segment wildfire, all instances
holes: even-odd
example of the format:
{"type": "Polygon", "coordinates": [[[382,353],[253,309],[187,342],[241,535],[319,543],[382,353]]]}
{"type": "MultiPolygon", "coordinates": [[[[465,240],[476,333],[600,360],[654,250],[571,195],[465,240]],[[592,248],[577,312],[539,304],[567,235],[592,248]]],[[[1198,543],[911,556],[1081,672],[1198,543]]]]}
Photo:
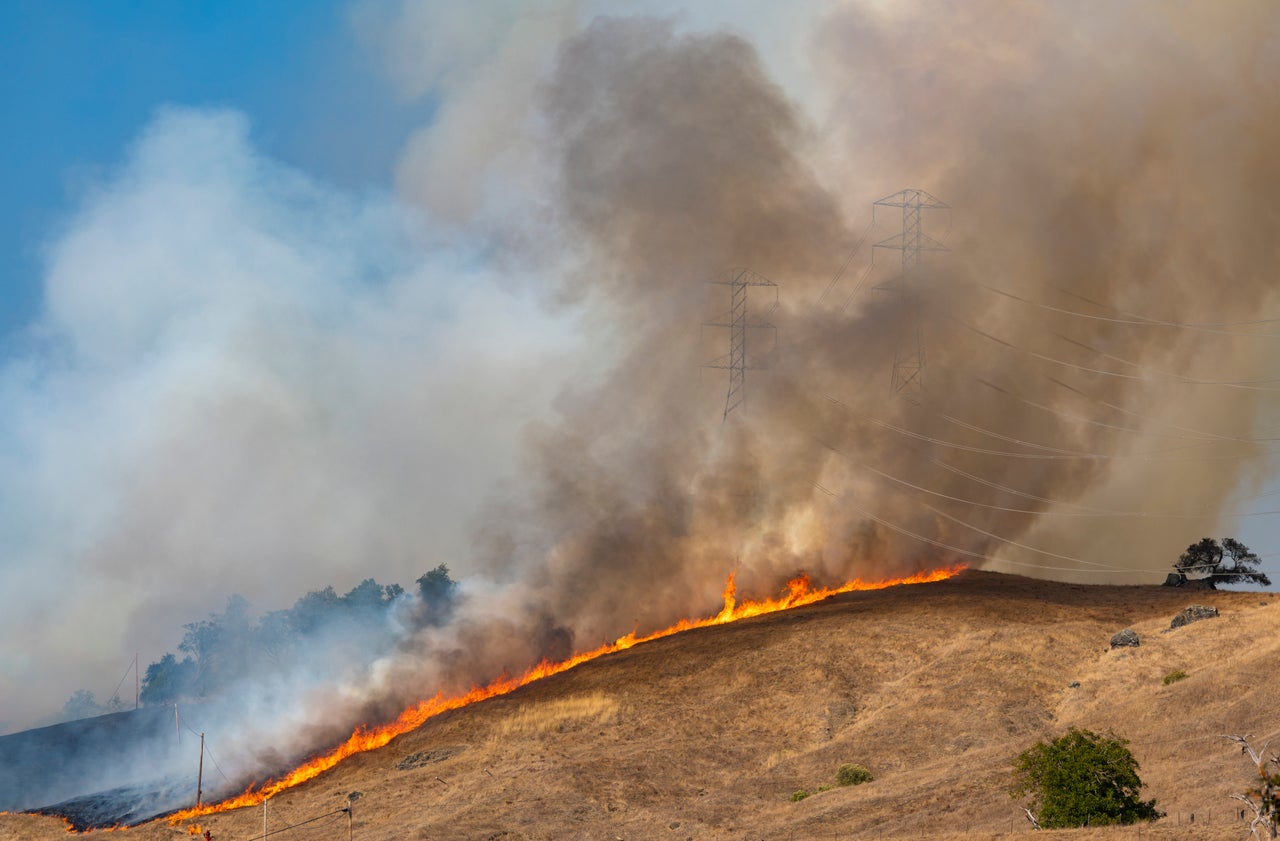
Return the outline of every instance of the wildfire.
{"type": "Polygon", "coordinates": [[[506,694],[533,682],[564,672],[588,661],[644,643],[693,629],[723,624],[815,603],[841,593],[883,589],[899,585],[929,583],[945,580],[965,569],[964,564],[899,578],[869,582],[856,578],[836,587],[815,587],[807,575],[801,575],[787,582],[786,593],[774,599],[737,601],[734,574],[729,575],[723,594],[724,606],[716,615],[706,618],[681,620],[667,628],[639,636],[634,631],[610,643],[557,662],[542,661],[519,677],[504,677],[458,696],[446,697],[441,693],[406,709],[393,722],[373,728],[359,725],[348,740],[328,753],[315,757],[286,775],[256,787],[252,785],[242,794],[218,803],[203,805],[170,815],[170,825],[205,815],[258,804],[280,792],[305,782],[334,767],[349,756],[382,747],[398,736],[415,729],[433,717],[486,699],[506,694]]]}

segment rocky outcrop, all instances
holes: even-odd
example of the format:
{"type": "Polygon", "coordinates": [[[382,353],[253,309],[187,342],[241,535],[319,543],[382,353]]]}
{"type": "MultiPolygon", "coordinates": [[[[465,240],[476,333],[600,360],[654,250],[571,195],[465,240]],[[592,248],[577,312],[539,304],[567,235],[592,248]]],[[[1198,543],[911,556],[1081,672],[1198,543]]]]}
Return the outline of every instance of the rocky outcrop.
{"type": "Polygon", "coordinates": [[[1140,641],[1138,635],[1131,629],[1125,629],[1112,636],[1110,643],[1111,648],[1126,647],[1136,647],[1140,645],[1140,641]]]}
{"type": "Polygon", "coordinates": [[[1199,605],[1191,605],[1184,609],[1173,618],[1170,625],[1170,630],[1175,629],[1200,620],[1219,617],[1219,612],[1216,607],[1199,605]]]}
{"type": "Polygon", "coordinates": [[[1212,576],[1197,578],[1189,578],[1182,572],[1173,572],[1168,574],[1163,586],[1176,587],[1192,590],[1217,590],[1216,583],[1212,576]]]}

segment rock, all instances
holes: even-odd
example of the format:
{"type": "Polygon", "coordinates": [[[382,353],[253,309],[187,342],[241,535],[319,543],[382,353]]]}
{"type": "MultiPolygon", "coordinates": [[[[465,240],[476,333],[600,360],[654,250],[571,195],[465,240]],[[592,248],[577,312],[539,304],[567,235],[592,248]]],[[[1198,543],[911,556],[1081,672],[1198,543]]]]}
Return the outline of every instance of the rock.
{"type": "Polygon", "coordinates": [[[1113,635],[1110,642],[1111,648],[1124,647],[1136,647],[1140,645],[1140,641],[1138,635],[1131,629],[1125,629],[1113,635]]]}
{"type": "Polygon", "coordinates": [[[1079,681],[1073,681],[1067,686],[1073,689],[1080,688],[1081,685],[1079,681]]]}
{"type": "Polygon", "coordinates": [[[1216,585],[1212,575],[1198,578],[1189,578],[1182,572],[1168,573],[1163,586],[1170,587],[1178,587],[1191,590],[1217,590],[1216,585]]]}
{"type": "Polygon", "coordinates": [[[1172,619],[1170,629],[1175,629],[1200,620],[1219,617],[1219,612],[1216,607],[1199,605],[1191,605],[1183,610],[1172,619]]]}

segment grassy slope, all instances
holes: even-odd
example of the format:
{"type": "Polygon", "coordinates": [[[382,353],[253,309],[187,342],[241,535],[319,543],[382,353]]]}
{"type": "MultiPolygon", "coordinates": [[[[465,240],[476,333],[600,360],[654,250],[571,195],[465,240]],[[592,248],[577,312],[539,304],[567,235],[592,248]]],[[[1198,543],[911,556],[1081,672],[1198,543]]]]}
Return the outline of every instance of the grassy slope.
{"type": "MultiPolygon", "coordinates": [[[[356,839],[541,838],[677,839],[988,838],[1029,831],[1007,791],[1011,758],[1037,740],[1076,725],[1128,737],[1149,790],[1170,817],[1142,831],[1146,838],[1242,838],[1228,794],[1248,784],[1249,764],[1220,734],[1242,732],[1264,737],[1280,732],[1274,677],[1280,670],[1280,599],[1254,593],[1194,593],[1155,587],[1092,587],[973,572],[948,582],[844,596],[812,607],[673,637],[612,656],[500,698],[440,717],[375,752],[353,758],[334,771],[273,800],[268,815],[273,829],[341,806],[352,789],[365,793],[355,806],[356,839]],[[871,768],[877,781],[790,801],[791,792],[830,783],[839,764],[852,760],[871,768]],[[1223,616],[1162,634],[1174,613],[1192,602],[1216,605],[1223,616]],[[1110,651],[1109,637],[1126,626],[1141,634],[1141,648],[1110,651]],[[396,767],[406,756],[432,750],[431,761],[403,771],[396,767]],[[1178,667],[1191,676],[1166,688],[1161,677],[1178,667]]],[[[217,841],[249,838],[261,833],[261,808],[206,818],[217,841]]],[[[23,841],[65,837],[59,822],[0,815],[0,837],[23,841]]],[[[341,816],[275,838],[344,838],[347,819],[341,816]]],[[[159,823],[102,838],[140,840],[186,838],[186,831],[159,823]]],[[[1133,838],[1136,828],[1042,832],[1038,838],[1133,838]]]]}

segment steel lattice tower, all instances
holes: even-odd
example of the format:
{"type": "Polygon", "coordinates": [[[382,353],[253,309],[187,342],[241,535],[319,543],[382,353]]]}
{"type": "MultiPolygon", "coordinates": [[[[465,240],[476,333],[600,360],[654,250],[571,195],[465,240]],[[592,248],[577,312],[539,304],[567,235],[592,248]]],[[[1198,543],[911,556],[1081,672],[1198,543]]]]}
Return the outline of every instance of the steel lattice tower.
{"type": "Polygon", "coordinates": [[[892,374],[892,390],[917,403],[923,390],[925,361],[922,315],[922,295],[919,282],[919,267],[922,251],[948,251],[943,244],[923,232],[922,216],[925,209],[951,209],[948,205],[923,190],[907,189],[873,202],[873,220],[876,207],[900,207],[902,211],[902,232],[873,246],[901,252],[901,274],[878,288],[895,290],[899,298],[901,317],[892,374]]]}
{"type": "Polygon", "coordinates": [[[749,321],[747,313],[747,295],[749,287],[765,287],[773,290],[773,299],[769,311],[776,308],[778,301],[777,284],[745,268],[735,268],[730,270],[726,279],[708,281],[714,285],[730,286],[731,303],[728,320],[703,322],[703,326],[728,328],[730,332],[730,345],[728,354],[705,364],[708,368],[729,369],[729,382],[723,418],[726,422],[731,412],[744,403],[746,374],[747,369],[762,369],[768,366],[747,358],[747,333],[749,329],[763,329],[776,330],[774,325],[766,321],[749,321]]]}

